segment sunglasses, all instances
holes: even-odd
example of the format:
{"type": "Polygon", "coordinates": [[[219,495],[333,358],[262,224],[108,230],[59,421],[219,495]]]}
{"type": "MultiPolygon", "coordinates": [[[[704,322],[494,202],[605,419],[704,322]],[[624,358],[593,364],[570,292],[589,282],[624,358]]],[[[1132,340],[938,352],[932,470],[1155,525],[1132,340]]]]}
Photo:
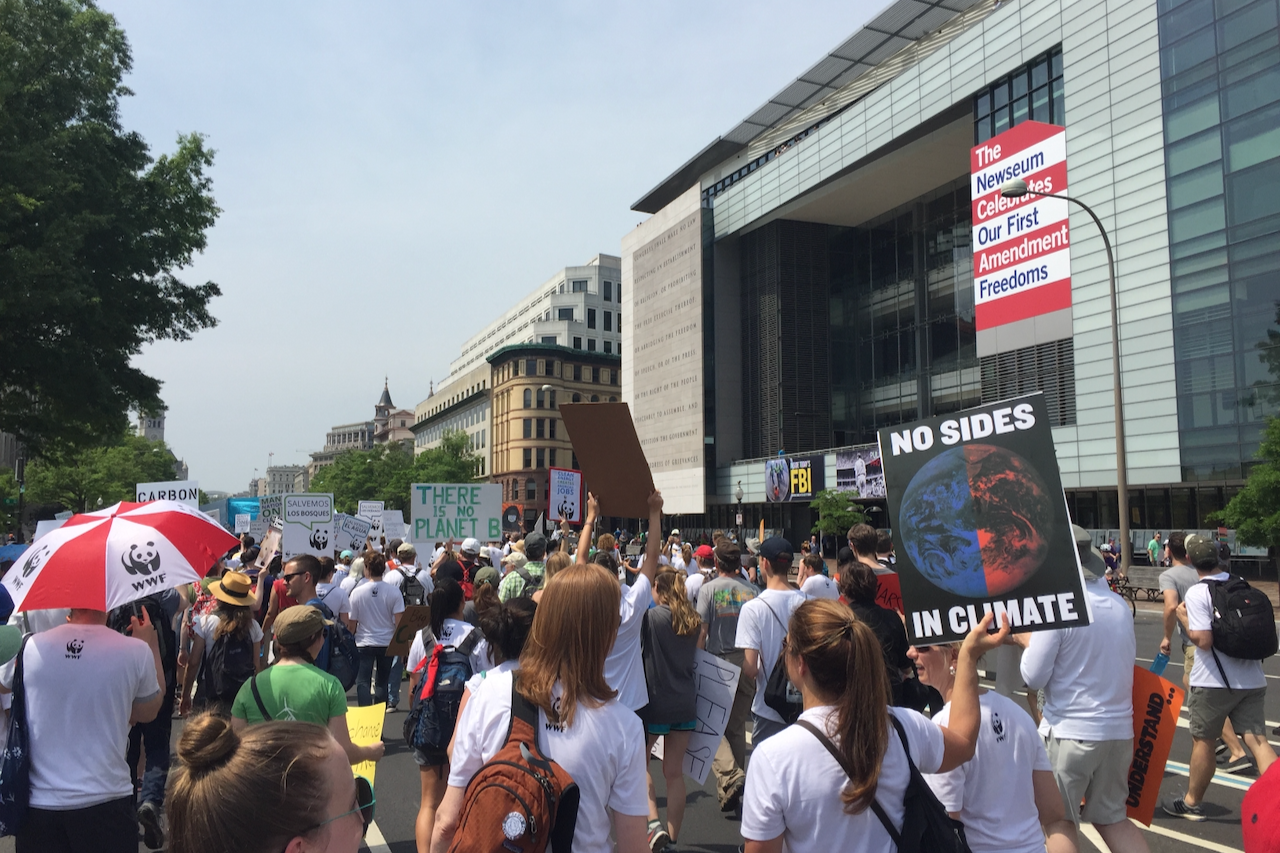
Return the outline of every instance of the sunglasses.
{"type": "Polygon", "coordinates": [[[294,573],[284,574],[282,577],[283,580],[287,581],[293,578],[301,576],[307,574],[306,572],[296,572],[294,573]]]}
{"type": "Polygon", "coordinates": [[[372,783],[365,777],[357,775],[355,779],[357,794],[355,808],[336,816],[331,817],[312,828],[314,830],[358,812],[363,822],[362,838],[367,831],[374,819],[376,800],[372,783]]]}

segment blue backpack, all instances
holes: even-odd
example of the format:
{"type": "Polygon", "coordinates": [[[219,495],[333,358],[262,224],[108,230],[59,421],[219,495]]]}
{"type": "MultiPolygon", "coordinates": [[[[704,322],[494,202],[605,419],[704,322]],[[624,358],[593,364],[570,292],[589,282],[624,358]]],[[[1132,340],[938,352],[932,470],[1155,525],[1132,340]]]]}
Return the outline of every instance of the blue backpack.
{"type": "Polygon", "coordinates": [[[326,620],[331,620],[334,624],[326,629],[325,641],[315,661],[317,667],[338,679],[344,690],[349,690],[356,683],[359,666],[359,654],[354,636],[318,596],[306,603],[318,609],[326,620]]]}
{"type": "Polygon", "coordinates": [[[484,635],[478,628],[473,628],[458,646],[448,646],[437,643],[414,671],[423,673],[422,688],[414,699],[412,707],[403,727],[403,734],[409,746],[430,753],[441,753],[445,751],[453,735],[466,683],[474,674],[470,659],[470,655],[484,635]]]}

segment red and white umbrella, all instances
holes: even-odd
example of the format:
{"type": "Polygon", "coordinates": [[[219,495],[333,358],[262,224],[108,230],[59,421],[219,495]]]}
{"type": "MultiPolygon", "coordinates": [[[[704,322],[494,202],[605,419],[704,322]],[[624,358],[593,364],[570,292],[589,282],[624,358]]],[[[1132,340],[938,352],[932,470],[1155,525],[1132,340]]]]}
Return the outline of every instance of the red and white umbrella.
{"type": "Polygon", "coordinates": [[[123,502],[99,511],[71,516],[63,526],[39,538],[11,568],[2,581],[14,600],[16,609],[79,608],[107,611],[153,593],[200,580],[219,557],[239,541],[208,516],[180,502],[163,500],[141,503],[123,502]]]}

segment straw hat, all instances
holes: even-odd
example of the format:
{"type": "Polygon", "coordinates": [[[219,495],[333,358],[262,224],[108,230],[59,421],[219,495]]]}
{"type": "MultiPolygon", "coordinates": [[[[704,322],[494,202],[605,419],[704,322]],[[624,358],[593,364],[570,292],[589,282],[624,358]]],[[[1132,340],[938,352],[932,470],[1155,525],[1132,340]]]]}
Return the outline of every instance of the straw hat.
{"type": "Polygon", "coordinates": [[[257,603],[252,590],[252,582],[248,576],[239,572],[229,571],[224,573],[220,580],[214,581],[209,584],[209,591],[217,600],[230,604],[240,606],[251,606],[257,603]]]}

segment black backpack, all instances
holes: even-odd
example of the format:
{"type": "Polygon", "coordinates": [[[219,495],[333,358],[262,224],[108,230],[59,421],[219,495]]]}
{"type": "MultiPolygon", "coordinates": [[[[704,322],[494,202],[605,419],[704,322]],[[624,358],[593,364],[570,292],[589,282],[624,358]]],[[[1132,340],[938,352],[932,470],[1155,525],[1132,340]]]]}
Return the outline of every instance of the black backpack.
{"type": "Polygon", "coordinates": [[[171,622],[166,616],[161,602],[154,596],[148,596],[113,609],[108,616],[107,627],[125,635],[130,628],[132,617],[140,615],[144,609],[157,635],[157,642],[163,669],[167,676],[176,672],[177,644],[171,622]]]}
{"type": "MultiPolygon", "coordinates": [[[[897,853],[971,853],[962,822],[952,819],[913,762],[903,726],[891,712],[889,716],[903,747],[909,768],[909,780],[904,793],[904,818],[901,832],[895,828],[880,804],[873,797],[870,807],[893,840],[897,853]]],[[[805,719],[797,723],[815,735],[848,775],[852,776],[844,758],[825,734],[805,719]]]]}
{"type": "Polygon", "coordinates": [[[1209,579],[1202,580],[1208,587],[1211,601],[1213,645],[1211,650],[1225,683],[1227,679],[1217,655],[1219,651],[1233,658],[1259,661],[1276,654],[1280,640],[1277,635],[1273,606],[1267,596],[1249,585],[1242,577],[1232,575],[1225,581],[1209,579]]]}
{"type": "Polygon", "coordinates": [[[767,602],[763,602],[783,630],[783,645],[767,680],[764,698],[765,704],[781,716],[786,723],[794,723],[803,711],[803,699],[801,693],[790,681],[786,671],[785,659],[785,648],[787,627],[767,602]]]}
{"type": "Polygon", "coordinates": [[[541,589],[545,581],[545,573],[541,575],[535,576],[522,567],[512,569],[524,582],[524,586],[520,597],[525,598],[532,598],[533,593],[541,589]]]}
{"type": "Polygon", "coordinates": [[[403,726],[403,734],[409,746],[430,753],[443,753],[452,739],[466,683],[474,674],[469,655],[484,637],[479,628],[473,628],[458,646],[448,646],[437,643],[419,665],[418,670],[423,673],[422,686],[418,696],[413,698],[412,708],[403,726]]]}
{"type": "Polygon", "coordinates": [[[229,633],[216,639],[202,662],[199,677],[200,688],[204,699],[227,703],[233,702],[241,686],[256,673],[252,640],[248,636],[239,640],[229,633]]]}

